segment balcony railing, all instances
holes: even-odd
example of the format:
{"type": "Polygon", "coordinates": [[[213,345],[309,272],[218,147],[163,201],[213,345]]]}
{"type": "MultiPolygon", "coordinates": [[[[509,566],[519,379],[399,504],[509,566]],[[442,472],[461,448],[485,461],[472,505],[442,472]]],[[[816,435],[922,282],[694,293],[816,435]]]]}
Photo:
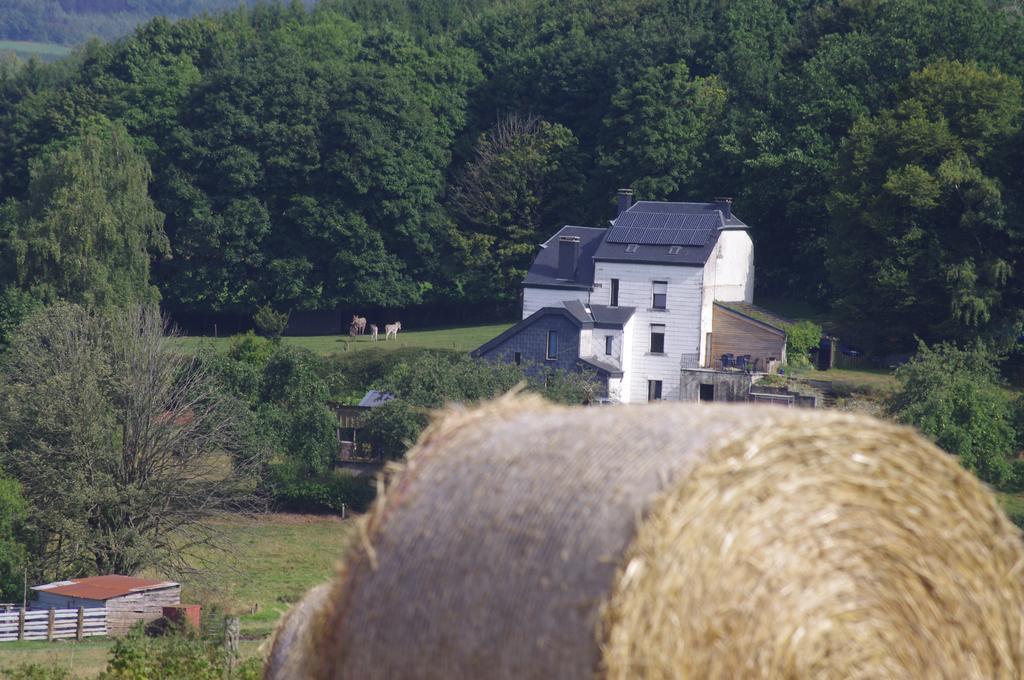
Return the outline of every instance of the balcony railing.
{"type": "Polygon", "coordinates": [[[700,361],[700,357],[699,353],[694,353],[692,354],[682,354],[680,366],[684,369],[690,369],[701,368],[700,361]]]}
{"type": "Polygon", "coordinates": [[[690,369],[705,368],[722,371],[732,371],[750,373],[769,373],[774,372],[778,366],[778,361],[749,355],[725,355],[714,358],[709,365],[702,366],[699,353],[681,355],[680,365],[681,369],[690,369]]]}

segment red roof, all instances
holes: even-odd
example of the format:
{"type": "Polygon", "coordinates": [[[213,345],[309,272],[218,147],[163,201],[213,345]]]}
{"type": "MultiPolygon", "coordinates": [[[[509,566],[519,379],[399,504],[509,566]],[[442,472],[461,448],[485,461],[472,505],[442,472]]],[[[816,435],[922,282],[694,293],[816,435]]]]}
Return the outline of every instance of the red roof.
{"type": "Polygon", "coordinates": [[[32,590],[46,592],[68,597],[95,600],[105,600],[141,591],[154,590],[178,586],[178,583],[162,580],[143,579],[119,575],[105,575],[60,581],[32,587],[32,590]]]}

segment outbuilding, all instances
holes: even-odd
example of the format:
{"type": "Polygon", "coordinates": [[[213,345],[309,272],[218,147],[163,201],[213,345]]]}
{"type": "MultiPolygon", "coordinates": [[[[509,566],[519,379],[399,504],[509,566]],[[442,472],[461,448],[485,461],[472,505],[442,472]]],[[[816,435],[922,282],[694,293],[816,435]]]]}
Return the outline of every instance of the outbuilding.
{"type": "Polygon", "coordinates": [[[105,575],[59,581],[32,587],[37,597],[31,604],[31,609],[49,609],[106,608],[108,635],[114,636],[126,634],[132,626],[141,621],[148,623],[159,619],[163,614],[163,607],[180,604],[181,585],[173,581],[145,579],[119,575],[105,575]]]}

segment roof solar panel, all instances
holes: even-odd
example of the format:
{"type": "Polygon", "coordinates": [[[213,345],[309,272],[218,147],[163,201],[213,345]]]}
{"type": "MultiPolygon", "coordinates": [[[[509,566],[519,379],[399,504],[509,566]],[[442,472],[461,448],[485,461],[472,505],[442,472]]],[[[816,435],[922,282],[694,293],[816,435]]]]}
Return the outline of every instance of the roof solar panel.
{"type": "Polygon", "coordinates": [[[713,230],[709,229],[685,229],[681,230],[677,230],[674,234],[672,245],[691,246],[702,246],[706,245],[713,235],[713,230]]]}
{"type": "Polygon", "coordinates": [[[627,211],[618,216],[614,222],[615,227],[658,229],[714,229],[722,225],[720,213],[695,213],[681,214],[627,211]]]}
{"type": "Polygon", "coordinates": [[[711,239],[714,233],[713,229],[676,229],[621,227],[613,227],[608,233],[607,242],[646,245],[662,245],[669,246],[673,245],[699,247],[706,245],[711,239]]]}

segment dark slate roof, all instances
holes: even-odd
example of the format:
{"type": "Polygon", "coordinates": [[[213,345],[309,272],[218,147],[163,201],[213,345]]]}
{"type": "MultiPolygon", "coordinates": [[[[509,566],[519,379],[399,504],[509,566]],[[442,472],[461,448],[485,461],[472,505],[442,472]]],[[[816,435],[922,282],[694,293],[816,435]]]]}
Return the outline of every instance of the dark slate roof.
{"type": "Polygon", "coordinates": [[[606,328],[613,327],[618,328],[624,326],[634,314],[636,308],[630,307],[612,307],[604,305],[590,305],[591,314],[596,326],[606,328]]]}
{"type": "Polygon", "coordinates": [[[580,300],[568,300],[561,304],[582,324],[590,324],[605,328],[613,327],[620,328],[630,319],[635,311],[634,307],[612,307],[604,305],[584,305],[580,300]]]}
{"type": "Polygon", "coordinates": [[[733,215],[725,216],[729,207],[722,203],[692,203],[639,201],[618,216],[595,254],[595,259],[617,261],[686,265],[703,265],[713,250],[721,231],[729,229],[745,229],[746,225],[733,215]]]}
{"type": "Polygon", "coordinates": [[[580,357],[578,361],[588,366],[608,375],[618,377],[622,376],[624,372],[618,367],[613,364],[603,361],[595,357],[580,357]]]}
{"type": "Polygon", "coordinates": [[[588,307],[578,300],[564,301],[560,306],[543,307],[471,352],[471,356],[477,357],[499,345],[545,316],[552,314],[562,315],[581,328],[621,328],[633,315],[635,307],[610,307],[603,305],[593,305],[588,307]]]}
{"type": "Polygon", "coordinates": [[[359,403],[358,406],[372,408],[380,406],[389,401],[395,398],[392,394],[376,390],[369,390],[359,403]]]}
{"type": "Polygon", "coordinates": [[[569,300],[562,303],[562,304],[581,324],[592,323],[593,319],[582,302],[578,300],[569,300]]]}
{"type": "Polygon", "coordinates": [[[544,307],[507,329],[497,336],[474,350],[469,354],[473,357],[478,357],[503,343],[540,319],[551,314],[557,314],[563,316],[581,328],[584,323],[591,323],[587,321],[582,321],[579,317],[564,306],[557,307],[544,307]]]}
{"type": "Polygon", "coordinates": [[[722,231],[749,228],[731,212],[729,204],[713,202],[705,203],[639,201],[613,220],[609,229],[573,226],[565,226],[543,244],[523,281],[524,286],[570,289],[590,289],[593,283],[595,260],[703,266],[713,249],[722,231]],[[557,278],[558,257],[557,238],[561,236],[579,236],[580,244],[577,280],[569,282],[557,278]]]}
{"type": "Polygon", "coordinates": [[[776,314],[768,310],[746,302],[730,302],[716,301],[715,305],[729,310],[740,315],[781,332],[786,333],[786,329],[796,322],[776,314]]]}
{"type": "Polygon", "coordinates": [[[594,271],[593,257],[605,234],[608,230],[604,228],[565,226],[542,244],[524,280],[522,285],[574,289],[589,289],[593,283],[594,271]],[[561,280],[557,278],[558,260],[558,240],[559,236],[576,236],[580,238],[580,247],[577,280],[573,281],[561,280]]]}

